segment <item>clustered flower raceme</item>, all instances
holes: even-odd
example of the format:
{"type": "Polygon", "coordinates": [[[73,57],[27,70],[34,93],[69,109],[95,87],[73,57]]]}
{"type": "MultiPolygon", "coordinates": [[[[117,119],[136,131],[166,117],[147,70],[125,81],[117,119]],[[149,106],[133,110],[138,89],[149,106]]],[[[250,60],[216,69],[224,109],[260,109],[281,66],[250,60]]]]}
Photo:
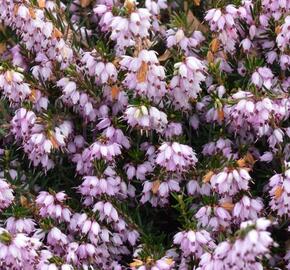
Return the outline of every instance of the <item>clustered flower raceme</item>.
{"type": "Polygon", "coordinates": [[[73,109],[81,115],[83,116],[83,118],[89,121],[92,121],[96,119],[96,111],[93,106],[94,102],[94,100],[86,93],[78,91],[76,88],[77,87],[75,82],[69,80],[69,78],[63,78],[57,82],[57,86],[61,87],[63,95],[61,96],[62,102],[68,106],[73,107],[73,109]]]}
{"type": "Polygon", "coordinates": [[[6,229],[0,228],[0,238],[1,262],[1,266],[5,269],[28,269],[32,267],[36,267],[37,262],[38,258],[38,252],[42,244],[42,242],[38,239],[33,237],[29,237],[22,233],[16,233],[15,235],[11,235],[6,229]]]}
{"type": "Polygon", "coordinates": [[[217,141],[213,141],[208,143],[203,146],[203,149],[202,154],[206,156],[209,156],[219,154],[219,153],[223,155],[227,158],[232,158],[230,157],[236,158],[237,156],[232,151],[232,141],[228,139],[219,138],[217,141]]]}
{"type": "Polygon", "coordinates": [[[205,20],[209,22],[210,27],[211,31],[217,32],[219,38],[226,51],[232,52],[235,50],[235,46],[238,39],[238,33],[237,28],[235,23],[235,19],[239,18],[243,19],[245,15],[245,8],[241,6],[239,10],[233,5],[227,5],[224,10],[220,9],[210,9],[205,16],[205,20]]]}
{"type": "Polygon", "coordinates": [[[220,194],[224,194],[232,196],[236,194],[241,190],[247,190],[249,181],[251,178],[247,171],[243,168],[237,169],[230,170],[232,169],[225,168],[224,171],[221,172],[217,174],[212,175],[210,179],[210,183],[212,187],[216,192],[220,194]]]}
{"type": "Polygon", "coordinates": [[[14,198],[13,191],[10,186],[5,179],[0,179],[0,198],[1,204],[0,209],[2,210],[8,207],[12,203],[14,198]]]}
{"type": "Polygon", "coordinates": [[[140,201],[145,204],[148,200],[155,208],[158,205],[162,206],[168,204],[168,199],[171,192],[176,192],[180,191],[180,187],[178,181],[174,179],[168,179],[170,180],[160,182],[159,180],[156,180],[152,182],[148,181],[145,181],[144,184],[142,192],[143,194],[140,201]]]}
{"type": "Polygon", "coordinates": [[[123,82],[124,86],[128,88],[133,90],[136,94],[145,96],[155,101],[156,102],[160,102],[161,98],[163,97],[167,90],[165,79],[165,71],[163,66],[159,64],[156,54],[157,53],[153,51],[143,50],[139,52],[138,57],[133,57],[125,55],[120,62],[121,69],[127,70],[126,77],[123,82]]]}
{"type": "Polygon", "coordinates": [[[160,166],[165,168],[168,171],[172,171],[176,172],[180,171],[184,171],[195,165],[197,161],[196,155],[195,154],[191,147],[175,142],[171,143],[165,142],[158,148],[158,153],[156,157],[156,164],[160,165],[160,166]]]}
{"type": "Polygon", "coordinates": [[[167,47],[170,48],[174,46],[179,46],[186,54],[187,55],[192,51],[196,51],[198,47],[205,39],[201,31],[194,31],[190,37],[187,37],[182,29],[175,30],[171,29],[169,29],[166,34],[167,36],[167,47]]]}
{"type": "Polygon", "coordinates": [[[177,63],[174,65],[175,71],[175,76],[171,79],[170,86],[174,100],[175,106],[178,108],[183,108],[188,109],[191,107],[189,101],[193,99],[197,98],[198,93],[202,90],[200,85],[206,78],[204,74],[206,68],[203,62],[193,56],[184,58],[186,59],[182,62],[177,63]]]}
{"type": "Polygon", "coordinates": [[[0,75],[0,86],[4,93],[4,96],[8,97],[11,103],[12,102],[18,103],[26,98],[30,95],[31,91],[27,83],[23,83],[23,75],[17,71],[13,71],[7,70],[6,72],[0,75]]]}
{"type": "Polygon", "coordinates": [[[102,4],[97,5],[94,9],[95,14],[100,17],[99,25],[102,31],[111,31],[110,38],[111,40],[116,41],[116,53],[120,54],[124,53],[125,49],[130,46],[134,46],[136,43],[136,37],[145,38],[149,37],[149,30],[151,26],[151,14],[147,8],[140,8],[136,7],[135,1],[130,0],[124,2],[123,12],[128,16],[115,16],[112,12],[113,4],[107,6],[102,4]]]}
{"type": "Polygon", "coordinates": [[[180,245],[180,249],[182,250],[182,255],[186,257],[190,255],[196,258],[200,257],[204,252],[205,249],[211,249],[215,248],[215,245],[211,238],[209,233],[206,230],[194,231],[191,230],[187,232],[181,232],[177,233],[174,237],[174,244],[179,245],[180,245]]]}
{"type": "MultiPolygon", "coordinates": [[[[279,122],[284,120],[288,118],[289,110],[289,99],[282,97],[272,100],[267,97],[261,99],[255,100],[253,95],[248,92],[238,92],[232,96],[234,100],[238,100],[236,104],[232,106],[225,106],[224,110],[225,114],[226,121],[228,121],[230,130],[233,132],[239,132],[244,139],[247,140],[255,139],[256,136],[261,137],[265,135],[269,137],[273,134],[275,129],[270,125],[269,121],[279,122]]],[[[275,143],[271,144],[271,145],[275,146],[275,143]]],[[[276,135],[277,140],[279,140],[276,135]]]]}
{"type": "Polygon", "coordinates": [[[84,174],[91,175],[94,168],[94,161],[103,159],[109,162],[113,162],[115,157],[119,156],[123,147],[120,143],[116,142],[115,138],[111,138],[106,135],[103,135],[95,142],[87,148],[85,148],[83,152],[79,154],[74,155],[73,160],[77,165],[76,169],[79,174],[84,174]]]}
{"type": "Polygon", "coordinates": [[[53,23],[46,18],[44,10],[45,2],[41,4],[42,8],[37,8],[35,9],[29,6],[28,2],[18,3],[11,1],[3,1],[1,4],[1,19],[3,23],[13,28],[18,34],[22,36],[22,42],[28,49],[36,53],[36,59],[37,65],[34,66],[38,70],[37,74],[41,76],[42,79],[48,79],[52,73],[52,68],[51,61],[56,60],[61,64],[62,68],[66,68],[72,60],[73,55],[73,51],[66,42],[62,38],[62,34],[60,30],[54,27],[53,23]],[[42,67],[46,67],[45,71],[42,67]]]}
{"type": "Polygon", "coordinates": [[[290,5],[284,0],[243,0],[239,5],[218,3],[214,5],[208,3],[159,0],[147,0],[139,3],[134,0],[75,0],[68,6],[67,1],[31,0],[19,1],[5,0],[0,3],[1,44],[0,48],[0,117],[0,173],[0,269],[63,269],[110,269],[119,270],[129,267],[133,270],[214,269],[289,269],[289,251],[283,249],[287,244],[281,235],[289,233],[287,229],[290,206],[290,150],[289,45],[290,5]],[[270,226],[275,233],[271,234],[266,230],[270,226]],[[263,217],[271,216],[272,223],[263,217]]]}
{"type": "Polygon", "coordinates": [[[277,174],[271,177],[269,181],[270,190],[269,193],[271,197],[270,205],[273,210],[277,211],[277,214],[280,216],[286,215],[288,218],[290,214],[289,200],[290,190],[290,171],[288,168],[284,173],[285,176],[281,175],[282,174],[277,174]]]}
{"type": "Polygon", "coordinates": [[[48,100],[44,95],[43,97],[39,90],[33,89],[30,88],[29,84],[23,82],[24,77],[22,73],[21,73],[16,70],[6,70],[1,72],[0,79],[0,88],[2,92],[3,90],[3,95],[8,98],[11,104],[18,104],[25,100],[30,101],[34,104],[34,108],[38,111],[40,111],[43,109],[47,109],[48,104],[48,100]]]}
{"type": "Polygon", "coordinates": [[[207,227],[212,229],[218,231],[222,228],[226,228],[230,226],[231,219],[231,215],[230,214],[224,207],[220,206],[216,205],[218,206],[205,206],[201,207],[195,215],[195,217],[198,221],[198,224],[204,227],[207,227]]]}
{"type": "Polygon", "coordinates": [[[93,52],[85,52],[82,59],[83,64],[84,64],[87,71],[90,76],[96,79],[96,82],[100,84],[104,84],[108,82],[108,81],[115,82],[117,79],[117,70],[113,63],[109,62],[105,62],[100,59],[99,61],[92,55],[97,52],[91,51],[93,52]]]}
{"type": "Polygon", "coordinates": [[[66,194],[63,192],[58,192],[57,194],[53,195],[47,192],[43,191],[41,192],[40,192],[36,200],[36,204],[39,209],[39,214],[43,217],[52,217],[50,218],[66,221],[70,221],[71,212],[68,208],[64,207],[63,206],[63,202],[66,198],[66,194]]]}
{"type": "Polygon", "coordinates": [[[140,106],[128,106],[128,107],[124,113],[124,116],[130,126],[135,127],[139,127],[143,130],[154,130],[158,132],[162,132],[168,123],[166,114],[160,111],[155,107],[152,106],[148,108],[146,106],[142,105],[140,106]]]}
{"type": "Polygon", "coordinates": [[[44,168],[49,169],[54,166],[54,162],[49,158],[49,154],[53,148],[57,149],[65,146],[66,144],[65,140],[66,140],[72,131],[72,123],[69,121],[64,121],[58,126],[53,129],[46,129],[45,125],[37,123],[37,117],[33,111],[28,111],[24,108],[20,108],[16,113],[12,120],[12,132],[16,138],[22,141],[24,151],[28,154],[29,158],[33,163],[34,166],[41,164],[44,168]]]}
{"type": "Polygon", "coordinates": [[[261,263],[256,261],[256,258],[262,255],[269,253],[269,249],[273,244],[273,240],[270,235],[271,234],[265,230],[270,225],[270,221],[262,218],[254,222],[251,221],[243,222],[240,227],[241,232],[241,236],[234,240],[234,244],[228,241],[220,242],[219,244],[212,253],[208,252],[204,253],[201,257],[200,266],[196,269],[217,269],[215,268],[224,269],[232,268],[235,269],[262,269],[261,263]]]}

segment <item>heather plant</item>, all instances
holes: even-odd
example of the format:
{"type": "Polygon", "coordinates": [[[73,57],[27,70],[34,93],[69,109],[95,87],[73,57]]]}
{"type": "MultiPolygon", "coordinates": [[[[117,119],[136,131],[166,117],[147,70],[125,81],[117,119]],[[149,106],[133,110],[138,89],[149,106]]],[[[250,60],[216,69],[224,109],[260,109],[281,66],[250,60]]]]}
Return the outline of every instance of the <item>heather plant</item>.
{"type": "Polygon", "coordinates": [[[87,270],[91,269],[116,270],[233,270],[290,269],[290,10],[290,2],[286,0],[235,0],[231,1],[181,0],[36,0],[0,0],[0,270],[87,270]]]}

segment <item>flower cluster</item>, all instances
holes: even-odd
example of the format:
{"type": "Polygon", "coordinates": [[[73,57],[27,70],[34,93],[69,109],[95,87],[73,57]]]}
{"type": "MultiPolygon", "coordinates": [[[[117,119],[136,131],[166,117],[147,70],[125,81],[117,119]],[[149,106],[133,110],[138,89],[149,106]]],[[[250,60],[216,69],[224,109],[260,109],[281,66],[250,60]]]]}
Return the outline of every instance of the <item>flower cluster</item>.
{"type": "Polygon", "coordinates": [[[175,142],[171,143],[165,142],[158,148],[158,153],[156,157],[156,164],[157,164],[167,169],[165,170],[178,172],[179,171],[185,171],[191,167],[189,166],[194,166],[197,161],[196,155],[195,154],[191,147],[175,142]]]}
{"type": "Polygon", "coordinates": [[[55,127],[54,129],[50,129],[46,124],[37,123],[37,118],[33,111],[28,111],[24,108],[20,108],[16,113],[12,120],[12,131],[17,139],[22,140],[23,149],[28,155],[34,166],[41,164],[44,168],[49,169],[54,166],[54,162],[49,158],[49,154],[51,153],[53,148],[57,149],[66,146],[66,140],[72,131],[72,123],[69,121],[63,121],[60,125],[55,127]]]}
{"type": "Polygon", "coordinates": [[[241,236],[236,239],[234,243],[231,243],[228,241],[221,242],[215,249],[213,253],[204,253],[201,258],[200,265],[199,269],[216,269],[217,267],[221,269],[233,268],[236,269],[258,269],[262,267],[261,263],[256,261],[256,258],[269,252],[269,248],[273,245],[273,240],[270,235],[266,230],[270,223],[268,220],[263,219],[259,219],[254,223],[250,221],[242,223],[240,229],[241,227],[241,236]],[[243,231],[245,231],[245,235],[242,235],[243,231]]]}
{"type": "Polygon", "coordinates": [[[144,95],[153,100],[159,102],[162,97],[163,97],[167,90],[165,79],[165,70],[163,66],[159,64],[156,54],[157,53],[153,51],[143,50],[139,52],[138,57],[133,57],[125,55],[120,62],[121,69],[128,71],[125,78],[123,82],[124,86],[131,89],[139,95],[144,95]]]}
{"type": "Polygon", "coordinates": [[[2,210],[6,208],[12,203],[14,198],[13,191],[10,186],[5,179],[0,179],[0,192],[1,204],[0,209],[2,210]]]}
{"type": "Polygon", "coordinates": [[[166,114],[160,111],[155,107],[152,106],[148,108],[144,105],[137,107],[133,106],[129,106],[124,113],[124,116],[130,126],[135,127],[139,127],[144,130],[155,130],[158,132],[162,132],[168,123],[166,114]]]}

